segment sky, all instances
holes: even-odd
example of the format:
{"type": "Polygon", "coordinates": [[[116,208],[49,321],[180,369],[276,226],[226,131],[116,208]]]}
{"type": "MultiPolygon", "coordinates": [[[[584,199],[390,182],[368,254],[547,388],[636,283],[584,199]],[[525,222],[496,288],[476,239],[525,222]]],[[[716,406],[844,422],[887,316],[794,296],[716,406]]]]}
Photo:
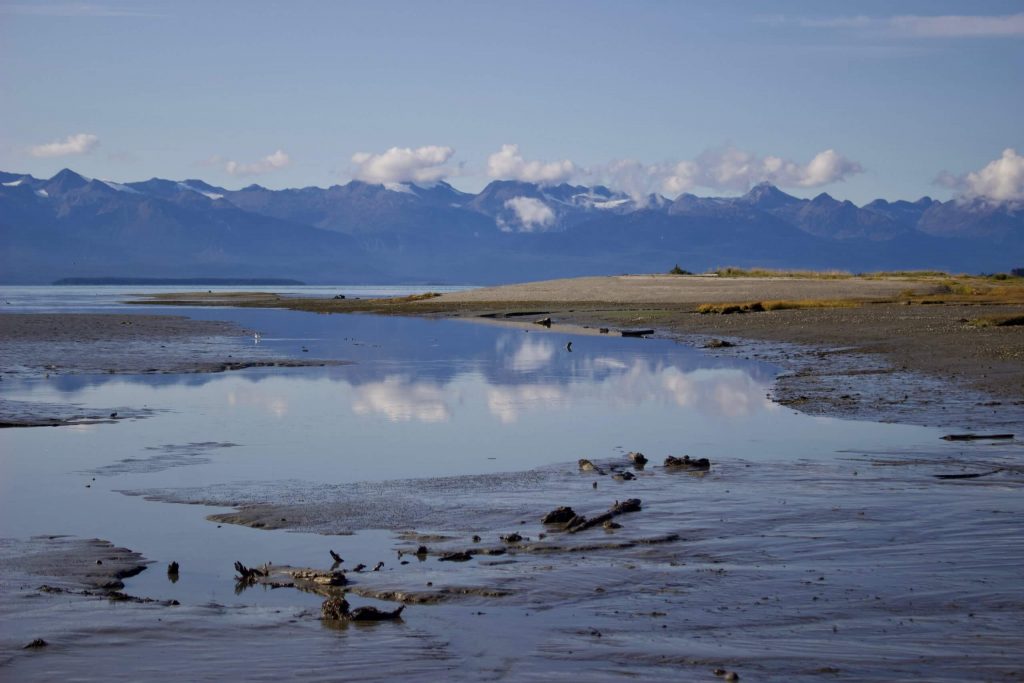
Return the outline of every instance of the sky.
{"type": "Polygon", "coordinates": [[[199,178],[234,190],[254,182],[272,188],[333,185],[351,180],[428,185],[442,180],[474,193],[495,178],[605,185],[632,193],[735,195],[764,180],[800,197],[826,192],[861,204],[871,200],[980,194],[1002,200],[1024,201],[1024,2],[706,2],[694,1],[428,2],[161,2],[0,0],[0,169],[48,177],[62,168],[113,181],[199,178]]]}

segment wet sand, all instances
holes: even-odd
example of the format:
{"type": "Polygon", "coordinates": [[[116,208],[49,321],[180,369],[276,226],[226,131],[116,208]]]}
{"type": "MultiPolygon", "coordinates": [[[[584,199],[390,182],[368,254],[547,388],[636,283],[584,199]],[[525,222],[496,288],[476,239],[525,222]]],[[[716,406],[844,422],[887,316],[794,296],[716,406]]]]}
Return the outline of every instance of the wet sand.
{"type": "MultiPolygon", "coordinates": [[[[492,674],[492,661],[472,662],[480,638],[508,639],[516,650],[502,665],[506,677],[556,681],[580,674],[597,681],[641,675],[645,680],[714,680],[713,669],[736,671],[749,680],[816,680],[825,673],[856,680],[892,680],[923,675],[930,680],[1014,679],[1020,674],[1015,653],[1023,643],[1024,574],[1018,561],[1024,552],[1016,521],[1024,478],[1020,442],[955,445],[938,442],[934,449],[886,454],[857,452],[820,461],[756,462],[722,457],[706,473],[673,471],[654,463],[635,471],[624,456],[597,462],[604,476],[566,464],[521,473],[336,486],[302,485],[134,491],[165,502],[238,506],[236,511],[210,517],[217,522],[330,534],[346,533],[350,528],[385,528],[396,532],[395,555],[367,555],[343,536],[324,539],[324,561],[317,572],[345,571],[344,587],[303,586],[284,557],[254,555],[241,559],[249,566],[267,566],[270,575],[247,590],[268,586],[407,604],[404,620],[447,642],[443,657],[460,664],[447,675],[465,681],[492,674]],[[566,504],[584,516],[596,516],[618,501],[636,497],[642,509],[615,517],[617,528],[596,527],[574,534],[539,520],[547,511],[566,504]],[[976,478],[942,479],[935,475],[988,473],[976,478]],[[332,564],[327,548],[338,548],[345,562],[332,564]],[[614,471],[636,473],[632,481],[615,480],[614,471]]],[[[379,630],[402,634],[401,626],[380,624],[379,630]]]]}

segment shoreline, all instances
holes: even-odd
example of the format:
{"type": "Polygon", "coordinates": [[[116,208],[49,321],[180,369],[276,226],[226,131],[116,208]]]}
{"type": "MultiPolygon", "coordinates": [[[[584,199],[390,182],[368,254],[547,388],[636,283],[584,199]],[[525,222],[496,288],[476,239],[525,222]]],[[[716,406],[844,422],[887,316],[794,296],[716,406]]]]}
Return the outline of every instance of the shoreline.
{"type": "MultiPolygon", "coordinates": [[[[92,589],[67,569],[113,572],[107,544],[91,555],[73,538],[74,556],[56,555],[41,568],[25,565],[27,555],[46,554],[49,541],[10,544],[7,561],[17,568],[4,591],[32,598],[9,602],[5,670],[28,680],[46,679],[41,650],[17,650],[37,636],[52,642],[70,664],[108,675],[114,670],[94,643],[94,624],[169,667],[161,652],[188,647],[193,633],[203,632],[202,661],[234,662],[239,647],[259,636],[285,665],[263,669],[285,677],[296,666],[333,665],[338,637],[358,638],[346,661],[358,674],[370,673],[395,646],[410,648],[409,663],[389,661],[389,672],[422,673],[424,638],[453,665],[438,674],[471,681],[498,669],[516,677],[543,677],[554,671],[606,681],[606,663],[651,680],[706,677],[723,668],[770,680],[816,680],[823,672],[872,681],[944,670],[952,677],[1005,676],[1016,670],[1003,645],[1016,632],[1018,619],[1008,607],[1020,601],[1014,521],[1020,484],[1019,443],[951,443],[937,440],[908,450],[852,451],[819,460],[751,459],[713,453],[709,472],[673,471],[655,453],[649,467],[634,468],[621,446],[591,472],[570,461],[508,473],[363,482],[255,482],[111,490],[168,505],[214,507],[204,528],[210,539],[243,529],[249,541],[225,560],[267,570],[266,577],[236,579],[235,590],[294,592],[294,601],[283,607],[205,605],[197,592],[178,603],[157,587],[166,561],[182,559],[183,576],[200,570],[178,551],[164,557],[160,546],[121,551],[140,567],[154,559],[142,578],[113,591],[92,589]],[[357,607],[408,605],[403,626],[356,627],[321,620],[310,600],[347,594],[357,607]],[[611,525],[588,528],[580,535],[542,523],[544,513],[566,505],[593,519],[635,497],[638,506],[611,525]],[[316,556],[281,548],[271,534],[315,534],[316,556]],[[49,615],[58,603],[89,617],[75,632],[57,627],[49,615]],[[380,528],[391,534],[385,547],[367,542],[361,534],[380,528]],[[335,548],[347,559],[327,569],[335,548]],[[38,585],[53,576],[60,591],[38,585]],[[809,639],[819,644],[811,654],[802,648],[809,639]],[[123,603],[117,611],[103,609],[110,600],[123,603]],[[942,651],[929,644],[948,639],[942,651]]],[[[471,322],[572,333],[578,351],[607,328],[655,328],[674,340],[700,348],[712,339],[737,340],[706,352],[754,357],[786,369],[771,392],[777,402],[816,386],[818,393],[792,407],[846,417],[906,419],[889,400],[894,384],[905,390],[917,373],[896,368],[882,354],[771,341],[718,331],[722,321],[771,326],[791,310],[735,316],[701,316],[681,307],[588,307],[506,302],[482,309],[430,299],[430,311],[414,310],[418,302],[372,304],[391,313],[443,316],[471,322]],[[841,398],[847,384],[864,393],[857,401],[841,398]],[[550,329],[533,321],[552,317],[550,329]]],[[[899,396],[901,408],[912,415],[961,416],[973,408],[963,386],[957,399],[940,394],[945,409],[899,396]]],[[[913,393],[924,400],[943,388],[923,379],[913,393]]],[[[813,309],[811,315],[846,314],[855,309],[813,309]]],[[[158,334],[145,347],[162,345],[158,334]]]]}
{"type": "Polygon", "coordinates": [[[1024,423],[1024,325],[989,324],[1024,316],[1024,284],[928,277],[814,278],[802,277],[729,277],[633,275],[569,279],[512,285],[436,295],[367,300],[331,300],[292,298],[269,293],[166,294],[135,303],[192,306],[270,307],[321,313],[370,313],[529,323],[539,318],[551,318],[553,323],[614,330],[648,328],[662,336],[700,347],[723,337],[735,346],[707,349],[712,353],[754,357],[777,365],[785,371],[775,381],[773,399],[810,414],[933,426],[979,428],[1024,423]],[[779,309],[728,315],[699,313],[701,305],[753,301],[775,302],[779,309]]]}

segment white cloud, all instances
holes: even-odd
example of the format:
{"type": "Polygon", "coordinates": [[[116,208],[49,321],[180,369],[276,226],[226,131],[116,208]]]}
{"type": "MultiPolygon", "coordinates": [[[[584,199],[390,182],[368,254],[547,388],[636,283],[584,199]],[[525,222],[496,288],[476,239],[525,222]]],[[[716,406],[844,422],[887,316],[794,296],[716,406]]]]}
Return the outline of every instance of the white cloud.
{"type": "Polygon", "coordinates": [[[646,165],[639,161],[630,159],[613,160],[608,164],[590,169],[591,182],[599,183],[609,186],[613,189],[624,192],[635,200],[640,202],[662,182],[664,174],[662,166],[654,165],[646,165]]]}
{"type": "Polygon", "coordinates": [[[984,198],[996,201],[1024,201],[1024,156],[1019,155],[1014,148],[1006,148],[1002,153],[1001,157],[990,162],[981,169],[962,176],[957,176],[946,171],[941,172],[934,182],[942,186],[958,190],[967,198],[984,198]]]}
{"type": "Polygon", "coordinates": [[[67,136],[64,140],[56,140],[52,142],[32,147],[30,153],[36,157],[52,157],[87,154],[99,144],[99,137],[93,134],[79,133],[67,136]]]}
{"type": "Polygon", "coordinates": [[[494,179],[513,180],[548,185],[556,185],[567,181],[575,175],[578,169],[572,161],[566,160],[549,162],[535,161],[526,161],[519,152],[518,145],[506,144],[499,151],[489,156],[487,164],[487,174],[494,179]]]}
{"type": "Polygon", "coordinates": [[[761,157],[753,153],[731,146],[707,150],[693,160],[647,165],[635,160],[618,160],[592,171],[591,175],[616,189],[622,190],[639,202],[643,202],[648,195],[655,192],[674,197],[698,187],[721,191],[745,191],[757,183],[765,181],[788,187],[816,187],[836,182],[863,171],[860,164],[841,155],[833,149],[824,150],[804,164],[774,156],[761,157]]]}
{"type": "MultiPolygon", "coordinates": [[[[541,232],[555,225],[555,214],[543,201],[533,198],[519,196],[508,200],[504,204],[505,208],[514,212],[519,232],[541,232]]],[[[507,233],[513,231],[515,227],[499,217],[497,226],[507,233]]]]}
{"type": "Polygon", "coordinates": [[[230,175],[238,177],[245,177],[265,174],[274,171],[287,167],[291,164],[291,160],[288,154],[279,149],[278,150],[260,160],[250,163],[243,163],[232,160],[225,161],[225,169],[230,175]]]}
{"type": "Polygon", "coordinates": [[[827,149],[817,154],[805,165],[784,161],[775,157],[768,157],[761,163],[767,172],[764,179],[781,185],[805,187],[816,187],[843,180],[850,176],[863,172],[863,167],[858,163],[842,156],[833,149],[827,149]]]}
{"type": "Polygon", "coordinates": [[[852,16],[817,19],[798,19],[797,24],[810,28],[831,28],[892,34],[896,35],[929,38],[1024,37],[1024,12],[1010,15],[940,15],[936,16],[908,15],[885,17],[852,16]]]}
{"type": "Polygon", "coordinates": [[[355,179],[374,184],[405,183],[411,182],[422,185],[432,185],[455,173],[455,169],[444,166],[456,151],[452,148],[445,146],[424,146],[417,149],[393,147],[380,154],[361,152],[354,154],[351,159],[355,167],[353,174],[355,179]]]}

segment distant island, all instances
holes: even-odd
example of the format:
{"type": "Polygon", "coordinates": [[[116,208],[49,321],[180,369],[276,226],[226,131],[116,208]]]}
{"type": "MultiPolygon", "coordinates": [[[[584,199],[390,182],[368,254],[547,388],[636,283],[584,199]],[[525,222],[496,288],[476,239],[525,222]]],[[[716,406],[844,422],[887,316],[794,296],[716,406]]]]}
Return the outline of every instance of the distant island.
{"type": "Polygon", "coordinates": [[[150,286],[177,285],[190,286],[194,285],[213,286],[305,286],[305,282],[293,279],[279,278],[149,278],[117,277],[71,277],[54,280],[53,285],[141,285],[150,286]]]}

